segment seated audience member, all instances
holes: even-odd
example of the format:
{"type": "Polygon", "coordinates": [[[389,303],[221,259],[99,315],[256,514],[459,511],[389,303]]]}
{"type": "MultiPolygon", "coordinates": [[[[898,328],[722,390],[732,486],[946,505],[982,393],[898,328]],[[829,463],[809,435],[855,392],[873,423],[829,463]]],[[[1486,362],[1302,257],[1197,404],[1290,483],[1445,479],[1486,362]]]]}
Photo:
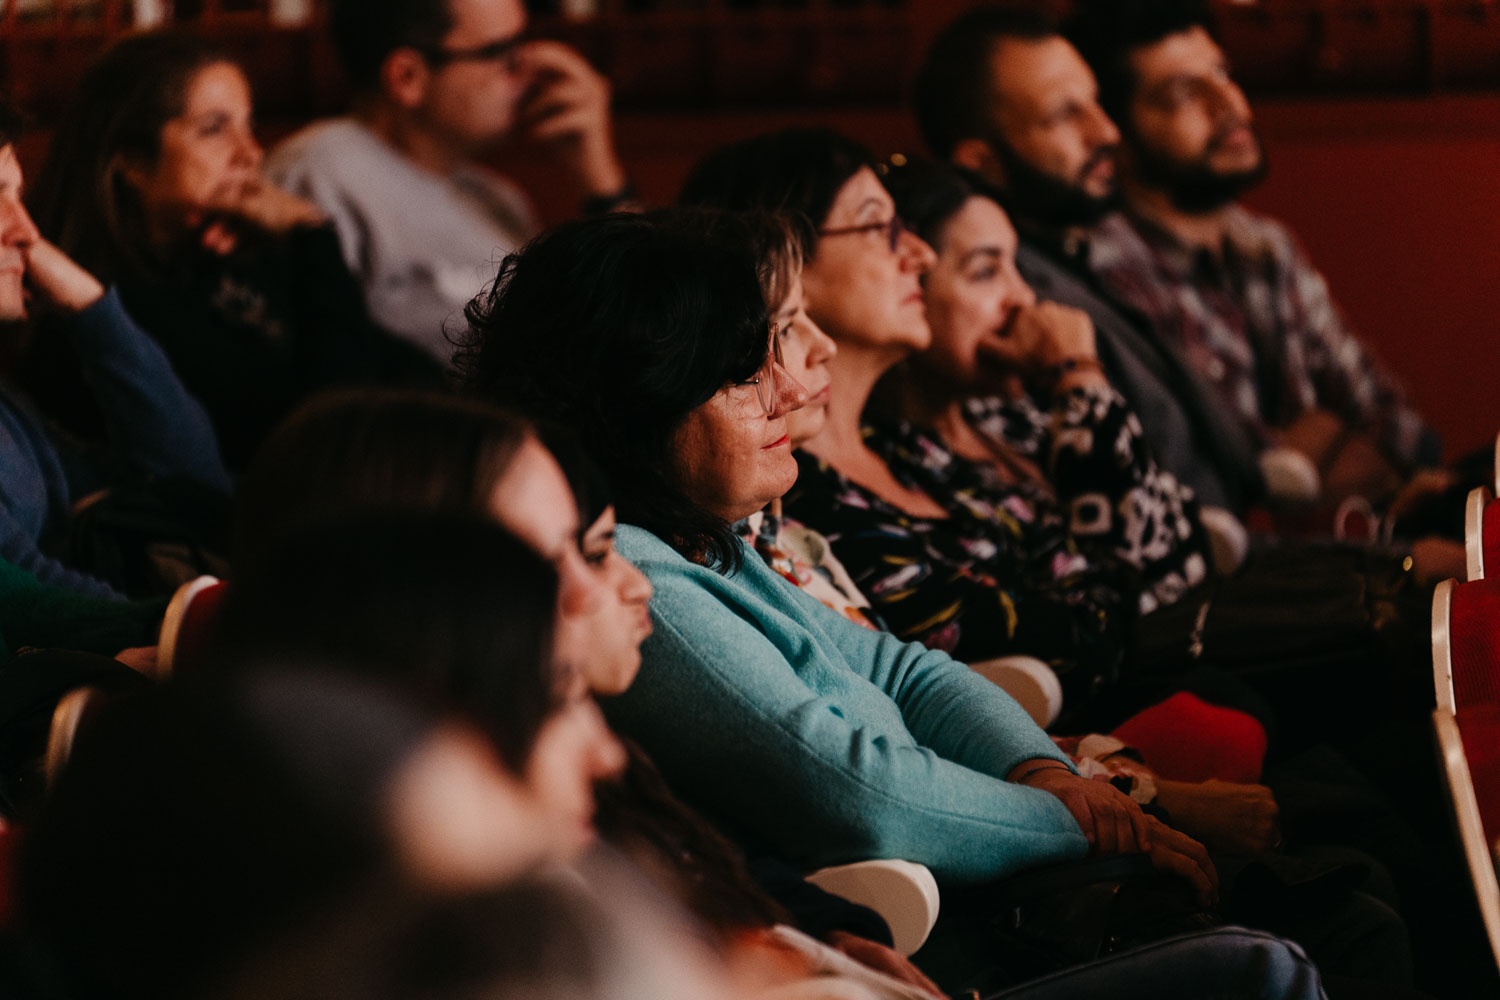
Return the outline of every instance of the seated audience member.
{"type": "MultiPolygon", "coordinates": [[[[1232,841],[1244,853],[1257,853],[1276,841],[1275,804],[1268,790],[1255,785],[1259,778],[1266,745],[1264,728],[1254,717],[1179,693],[1177,701],[1154,707],[1126,724],[1127,735],[1139,743],[1156,774],[1139,764],[1117,739],[1068,740],[1076,759],[1077,748],[1088,747],[1095,774],[1108,774],[1142,803],[1149,801],[1152,788],[1185,831],[1213,845],[1232,841]],[[1259,801],[1258,821],[1244,811],[1218,816],[1205,796],[1237,794],[1259,801]],[[1192,720],[1181,708],[1193,705],[1192,720]],[[1224,779],[1211,787],[1201,782],[1224,779]],[[1196,722],[1196,738],[1188,723],[1196,722]],[[1188,781],[1164,780],[1163,775],[1188,781]]],[[[833,388],[830,363],[838,348],[807,314],[801,280],[801,251],[792,227],[765,216],[749,216],[740,224],[748,228],[761,268],[762,292],[773,305],[782,368],[809,391],[808,403],[787,415],[789,438],[795,450],[823,429],[833,388]]],[[[777,573],[852,620],[877,628],[883,624],[821,534],[782,515],[780,498],[736,525],[736,530],[777,573]]]]}
{"type": "Polygon", "coordinates": [[[1180,352],[1261,445],[1286,445],[1308,457],[1321,475],[1322,496],[1334,502],[1352,493],[1387,502],[1411,473],[1440,459],[1437,439],[1406,398],[1397,380],[1350,331],[1321,276],[1286,227],[1241,205],[1238,198],[1264,178],[1267,159],[1248,104],[1212,35],[1206,4],[1194,0],[1106,2],[1082,5],[1071,34],[1099,83],[1099,102],[1120,128],[1120,184],[1124,210],[1101,221],[1089,235],[1088,266],[1118,300],[1148,318],[1157,336],[1180,352]]]}
{"type": "Polygon", "coordinates": [[[21,201],[23,179],[14,144],[18,136],[20,117],[10,105],[0,105],[0,321],[9,336],[64,335],[76,350],[108,438],[108,446],[93,452],[52,431],[24,397],[8,386],[0,391],[0,465],[5,473],[0,485],[0,558],[21,573],[7,573],[17,600],[29,601],[43,615],[62,606],[78,607],[67,594],[118,600],[123,596],[109,583],[65,564],[49,552],[65,538],[75,506],[90,494],[133,477],[181,477],[213,489],[228,490],[229,484],[211,425],[199,404],[184,388],[160,348],[131,320],[116,289],[108,289],[64,252],[41,237],[21,201]]]}
{"type": "MultiPolygon", "coordinates": [[[[556,478],[555,466],[527,465],[519,458],[497,488],[490,483],[494,472],[512,465],[499,457],[529,441],[522,424],[483,404],[452,398],[400,393],[349,393],[309,405],[276,434],[248,478],[242,495],[241,535],[247,549],[259,538],[261,547],[285,531],[288,516],[341,517],[361,507],[445,507],[503,516],[510,524],[539,534],[542,515],[561,511],[567,499],[533,487],[556,478]]],[[[652,589],[644,576],[612,547],[616,524],[611,494],[603,475],[562,428],[549,427],[545,437],[562,466],[577,503],[581,564],[592,578],[595,594],[591,609],[566,600],[560,610],[559,661],[576,664],[592,693],[618,695],[630,685],[640,666],[640,642],[652,630],[646,608],[652,589]]],[[[811,932],[840,931],[839,943],[866,958],[877,951],[889,967],[901,961],[877,942],[865,940],[873,918],[879,936],[889,938],[883,923],[863,910],[829,898],[792,873],[758,865],[757,874],[768,878],[769,891],[792,895],[799,924],[811,932]]],[[[638,754],[632,761],[629,788],[649,785],[650,761],[638,754]]],[[[669,812],[697,830],[709,828],[668,795],[669,812]]],[[[341,570],[311,572],[312,585],[340,589],[341,570]]],[[[626,797],[631,816],[643,820],[650,811],[626,797]]],[[[298,586],[293,599],[316,606],[319,602],[298,586]]],[[[741,884],[728,879],[722,887],[742,892],[741,884]]],[[[656,863],[675,864],[675,858],[657,859],[656,863]]]]}
{"type": "Polygon", "coordinates": [[[609,561],[601,539],[582,532],[567,481],[555,460],[524,421],[484,403],[422,392],[353,390],[330,394],[306,405],[273,434],[246,476],[239,497],[236,520],[235,563],[238,572],[251,572],[261,554],[274,548],[280,538],[302,526],[364,508],[466,511],[491,517],[550,561],[560,575],[557,656],[585,674],[591,690],[615,694],[633,678],[639,635],[616,635],[610,592],[629,605],[641,601],[637,578],[609,561]],[[589,559],[580,550],[580,539],[591,545],[589,559]]]}
{"type": "Polygon", "coordinates": [[[751,250],[688,215],[667,213],[646,218],[617,217],[558,228],[506,262],[492,292],[470,308],[473,331],[463,368],[472,389],[534,416],[563,421],[610,476],[621,522],[616,543],[651,578],[653,631],[643,646],[644,666],[634,685],[608,706],[614,719],[656,759],[675,788],[805,864],[889,855],[924,861],[944,878],[981,879],[1084,853],[1088,829],[1106,852],[1150,840],[1162,862],[1191,876],[1205,893],[1212,883],[1191,845],[1157,829],[1115,790],[1079,778],[1012,700],[943,654],[882,637],[795,593],[736,537],[730,526],[784,492],[795,476],[785,418],[807,395],[774,360],[770,324],[751,250]]]}
{"type": "Polygon", "coordinates": [[[452,351],[444,326],[462,326],[462,308],[492,278],[497,261],[529,239],[539,229],[529,203],[517,186],[476,161],[500,140],[521,138],[539,144],[583,194],[586,212],[610,211],[634,199],[613,146],[608,85],[576,52],[556,42],[527,40],[527,10],[519,0],[336,0],[331,11],[332,35],[357,98],[351,116],[311,125],[273,151],[271,176],[321,207],[337,227],[346,262],[362,283],[368,308],[376,320],[447,363],[452,351]]]}
{"type": "MultiPolygon", "coordinates": [[[[161,346],[185,385],[209,411],[230,467],[240,469],[273,426],[307,395],[326,385],[396,379],[437,382],[441,372],[431,360],[373,326],[338,251],[336,238],[318,208],[267,183],[260,173],[262,152],[253,135],[250,87],[238,66],[206,42],[176,33],[148,33],[120,39],[87,71],[74,101],[57,128],[33,199],[40,230],[92,272],[117,285],[127,310],[161,346]]],[[[80,407],[74,364],[42,342],[33,344],[32,379],[65,421],[80,407]]]]}
{"type": "Polygon", "coordinates": [[[1131,407],[1112,386],[1100,365],[1093,326],[1086,313],[1053,303],[1040,304],[1015,267],[1017,235],[1003,209],[951,171],[925,163],[909,163],[888,169],[883,180],[904,223],[932,246],[938,256],[922,285],[932,344],[900,365],[880,386],[870,415],[881,428],[882,451],[893,467],[951,507],[963,496],[1008,497],[1033,506],[1056,504],[1077,548],[1119,559],[1134,568],[1141,614],[1172,603],[1208,575],[1210,555],[1194,492],[1158,466],[1131,407]]]}
{"type": "Polygon", "coordinates": [[[1120,133],[1098,105],[1093,76],[1052,19],[1039,9],[982,5],[960,16],[939,35],[927,52],[914,88],[914,108],[925,140],[935,156],[973,171],[993,187],[1019,232],[1014,264],[1040,299],[1083,309],[1094,324],[1100,361],[1110,381],[1138,415],[1144,435],[1160,464],[1193,490],[1203,505],[1225,508],[1240,516],[1264,494],[1257,457],[1260,445],[1148,319],[1118,302],[1098,284],[1087,263],[1087,229],[1116,205],[1115,156],[1120,133]]]}
{"type": "MultiPolygon", "coordinates": [[[[907,465],[893,466],[894,441],[863,430],[863,412],[876,383],[900,362],[931,345],[921,283],[938,261],[929,244],[904,228],[865,148],[826,130],[793,130],[725,147],[698,165],[683,189],[683,201],[796,212],[804,219],[802,288],[808,316],[839,345],[828,366],[833,385],[827,420],[798,455],[799,476],[787,502],[789,511],[829,537],[836,554],[897,635],[974,661],[1021,651],[1055,663],[1068,699],[1078,704],[1116,676],[1135,602],[1134,570],[1121,560],[1078,552],[1070,521],[1048,491],[1022,486],[955,498],[915,479],[907,465]]],[[[1092,390],[1102,379],[1097,371],[1082,365],[1061,373],[1055,388],[1063,397],[1092,390]]],[[[1194,583],[1206,572],[1200,550],[1197,554],[1194,583]]]]}
{"type": "MultiPolygon", "coordinates": [[[[865,405],[879,379],[932,342],[920,285],[938,261],[930,246],[904,228],[865,148],[828,130],[793,130],[744,141],[709,156],[689,177],[682,198],[730,207],[795,211],[805,218],[803,286],[808,314],[840,347],[828,365],[834,383],[826,424],[798,455],[799,477],[787,500],[788,511],[827,536],[842,563],[896,634],[974,661],[1017,652],[1046,659],[1060,675],[1066,703],[1087,714],[1066,723],[1083,729],[1111,725],[1155,698],[1201,663],[1232,668],[1270,700],[1293,745],[1326,737],[1331,704],[1352,710],[1351,697],[1382,719],[1420,714],[1403,694],[1429,682],[1404,656],[1381,659],[1355,653],[1327,657],[1324,669],[1274,669],[1291,652],[1310,647],[1326,650],[1321,621],[1300,632],[1263,634],[1264,644],[1222,644],[1212,633],[1291,604],[1279,591],[1295,586],[1304,599],[1357,604],[1378,593],[1404,607],[1421,599],[1394,556],[1386,562],[1358,551],[1328,554],[1324,562],[1349,569],[1289,581],[1271,564],[1256,576],[1189,591],[1205,574],[1201,537],[1179,539],[1176,568],[1166,559],[1153,591],[1143,592],[1141,569],[1108,547],[1091,546],[1085,527],[1034,463],[1006,468],[1014,483],[945,484],[931,470],[954,462],[953,455],[915,449],[897,462],[904,441],[864,422],[865,405]],[[1203,651],[1186,657],[1173,652],[1191,647],[1197,629],[1203,651]]],[[[1063,403],[1106,388],[1098,368],[1085,363],[1061,369],[1051,389],[1063,403]]],[[[1101,432],[1110,412],[1087,406],[1070,417],[1082,430],[1101,432]]],[[[1196,528],[1185,509],[1166,519],[1171,533],[1196,528]]],[[[1131,461],[1149,469],[1149,454],[1135,437],[1131,461]]],[[[1121,496],[1126,477],[1120,475],[1109,488],[1121,496]]],[[[1082,316],[1063,314],[1082,331],[1082,316]]]]}
{"type": "MultiPolygon", "coordinates": [[[[806,394],[779,362],[748,239],[729,239],[726,223],[679,212],[562,226],[507,261],[489,299],[470,308],[475,338],[462,366],[471,387],[528,413],[569,422],[586,450],[607,468],[617,491],[620,548],[653,581],[653,632],[644,644],[642,673],[628,691],[605,704],[614,722],[653,756],[674,788],[740,834],[803,865],[887,855],[926,863],[951,888],[1078,855],[1065,839],[1091,828],[1097,850],[1107,855],[1147,837],[1155,862],[1208,890],[1212,869],[1196,844],[1152,818],[1141,831],[1135,807],[1104,782],[1084,783],[1007,695],[945,655],[874,633],[802,594],[754,556],[730,527],[786,488],[794,476],[785,419],[806,394]],[[1045,788],[1070,816],[1054,816],[1045,788]]],[[[1404,931],[1390,910],[1366,899],[1359,946],[1348,952],[1350,972],[1403,978],[1404,931]]],[[[1328,928],[1352,927],[1324,910],[1328,928]]],[[[1336,954],[1350,942],[1323,938],[1336,954]]]]}
{"type": "MultiPolygon", "coordinates": [[[[461,716],[430,711],[405,694],[324,670],[293,670],[278,664],[212,684],[173,684],[106,706],[81,734],[68,765],[24,842],[19,875],[21,926],[41,972],[65,985],[62,996],[167,997],[198,996],[223,970],[313,920],[348,892],[379,878],[393,878],[431,893],[496,884],[532,868],[558,845],[577,842],[574,828],[551,826],[520,777],[503,766],[488,738],[461,716]]],[[[513,661],[510,682],[518,693],[552,679],[513,661]]],[[[551,703],[545,690],[516,707],[517,717],[551,703]]],[[[529,603],[545,614],[551,593],[529,603]]]]}
{"type": "MultiPolygon", "coordinates": [[[[245,658],[254,663],[295,661],[301,655],[319,662],[343,663],[358,674],[417,691],[432,701],[452,706],[479,727],[539,805],[551,837],[550,850],[570,857],[592,841],[593,781],[618,773],[625,756],[589,695],[583,672],[557,654],[561,630],[558,574],[545,556],[480,513],[397,510],[386,513],[346,511],[321,523],[313,521],[279,539],[274,552],[232,585],[214,639],[221,665],[245,658]]],[[[409,818],[420,830],[420,813],[409,818]]]]}

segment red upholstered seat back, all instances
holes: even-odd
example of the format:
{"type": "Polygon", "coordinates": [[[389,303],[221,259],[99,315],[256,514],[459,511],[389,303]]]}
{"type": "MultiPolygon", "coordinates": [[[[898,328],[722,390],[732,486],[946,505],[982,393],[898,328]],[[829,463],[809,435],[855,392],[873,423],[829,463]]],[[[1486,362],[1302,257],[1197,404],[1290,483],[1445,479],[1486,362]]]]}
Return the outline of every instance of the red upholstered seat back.
{"type": "Polygon", "coordinates": [[[1500,835],[1500,705],[1491,704],[1458,710],[1456,718],[1471,776],[1487,843],[1493,844],[1500,835]]]}
{"type": "Polygon", "coordinates": [[[1488,579],[1459,584],[1453,588],[1450,621],[1453,683],[1456,707],[1460,711],[1473,706],[1486,705],[1500,706],[1500,580],[1488,579]]]}
{"type": "Polygon", "coordinates": [[[1485,506],[1482,527],[1482,549],[1485,566],[1500,576],[1500,500],[1491,499],[1485,506]]]}

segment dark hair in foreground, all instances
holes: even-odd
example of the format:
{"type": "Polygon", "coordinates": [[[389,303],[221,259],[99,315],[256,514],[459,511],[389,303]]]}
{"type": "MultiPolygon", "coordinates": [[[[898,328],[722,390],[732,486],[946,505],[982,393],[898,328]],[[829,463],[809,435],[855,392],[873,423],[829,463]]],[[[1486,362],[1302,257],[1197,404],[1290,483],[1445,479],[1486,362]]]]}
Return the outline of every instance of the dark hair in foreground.
{"type": "Polygon", "coordinates": [[[828,128],[787,129],[728,145],[706,156],[693,168],[680,193],[679,204],[745,212],[771,213],[787,218],[801,246],[803,259],[812,259],[818,235],[842,186],[863,167],[875,168],[875,159],[866,147],[828,128]]]}
{"type": "Polygon", "coordinates": [[[944,28],[928,49],[914,83],[913,100],[915,117],[930,152],[946,160],[960,141],[972,138],[989,139],[994,131],[991,116],[991,57],[996,45],[1008,38],[1035,42],[1060,34],[1059,24],[1045,10],[1035,7],[984,5],[965,12],[944,28]]]}
{"type": "Polygon", "coordinates": [[[266,664],[264,670],[210,683],[172,683],[105,706],[86,728],[22,849],[18,892],[29,951],[72,987],[67,995],[152,999],[194,996],[226,967],[322,912],[352,889],[391,870],[392,855],[384,824],[384,796],[398,768],[430,737],[439,717],[411,699],[337,674],[266,664]]]}
{"type": "Polygon", "coordinates": [[[457,896],[432,896],[385,889],[352,897],[346,905],[314,926],[299,930],[231,977],[228,984],[208,994],[210,1000],[285,1000],[312,995],[287,985],[315,986],[319,1000],[475,1000],[482,997],[525,997],[529,1000],[559,1000],[609,996],[605,987],[618,973],[620,956],[612,952],[605,908],[577,885],[529,877],[512,884],[457,896]]]}
{"type": "Polygon", "coordinates": [[[581,446],[610,476],[620,520],[652,531],[691,559],[725,567],[738,566],[739,545],[729,526],[682,491],[676,471],[675,433],[687,416],[730,382],[750,379],[769,352],[769,318],[745,221],[724,214],[666,210],[643,215],[617,215],[568,223],[542,235],[505,260],[493,285],[468,305],[469,335],[454,359],[469,391],[537,419],[555,421],[573,430],[581,446]]]}
{"type": "Polygon", "coordinates": [[[398,48],[411,47],[423,52],[437,49],[454,25],[448,0],[331,0],[329,17],[331,33],[349,81],[357,91],[372,92],[379,89],[381,68],[386,58],[398,48]]]}
{"type": "Polygon", "coordinates": [[[322,520],[338,512],[363,509],[389,509],[486,511],[493,488],[531,433],[526,421],[481,402],[421,391],[361,389],[323,394],[296,410],[264,444],[238,490],[234,536],[235,566],[243,571],[288,532],[307,522],[322,520]]]}
{"type": "Polygon", "coordinates": [[[548,562],[499,526],[477,514],[397,511],[370,512],[309,523],[288,535],[229,590],[216,636],[218,666],[231,671],[237,663],[308,659],[341,665],[360,675],[417,691],[434,702],[449,704],[476,722],[495,744],[506,764],[519,774],[525,768],[539,730],[563,698],[563,683],[551,663],[558,576],[548,562]]]}
{"type": "Polygon", "coordinates": [[[56,128],[30,198],[36,223],[43,234],[106,284],[125,276],[149,275],[161,267],[151,251],[150,228],[141,200],[125,176],[129,167],[152,169],[160,156],[162,131],[167,122],[183,113],[187,89],[199,70],[230,59],[212,43],[181,31],[160,31],[125,36],[113,44],[86,71],[72,101],[56,128]]]}
{"type": "Polygon", "coordinates": [[[1066,25],[1066,34],[1093,71],[1098,85],[1100,105],[1123,131],[1130,128],[1129,108],[1137,83],[1129,59],[1136,50],[1153,45],[1169,36],[1201,27],[1213,34],[1215,29],[1212,14],[1206,0],[1078,0],[1072,17],[1066,25]]]}

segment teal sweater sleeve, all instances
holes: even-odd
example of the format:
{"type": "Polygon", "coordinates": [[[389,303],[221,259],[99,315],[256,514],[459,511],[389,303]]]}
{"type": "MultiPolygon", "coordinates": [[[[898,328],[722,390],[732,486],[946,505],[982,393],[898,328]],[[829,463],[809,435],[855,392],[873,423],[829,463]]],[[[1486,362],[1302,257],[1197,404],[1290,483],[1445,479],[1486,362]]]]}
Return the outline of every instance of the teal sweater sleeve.
{"type": "Polygon", "coordinates": [[[928,865],[941,880],[978,881],[1085,854],[1087,843],[1066,809],[1050,794],[1002,780],[1019,762],[1033,757],[1065,759],[1009,695],[944,654],[854,625],[780,579],[747,549],[742,569],[729,576],[690,563],[648,532],[622,526],[616,545],[651,578],[653,634],[643,647],[643,670],[630,691],[605,705],[613,723],[645,746],[680,794],[766,842],[797,863],[814,866],[880,857],[904,858],[928,865]]]}

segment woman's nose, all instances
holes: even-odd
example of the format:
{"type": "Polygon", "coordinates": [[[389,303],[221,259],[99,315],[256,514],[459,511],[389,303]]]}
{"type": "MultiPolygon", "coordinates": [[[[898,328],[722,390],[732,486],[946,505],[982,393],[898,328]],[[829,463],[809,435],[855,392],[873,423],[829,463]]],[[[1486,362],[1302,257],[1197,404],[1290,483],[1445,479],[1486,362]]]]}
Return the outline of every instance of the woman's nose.
{"type": "Polygon", "coordinates": [[[8,196],[0,199],[0,245],[23,249],[40,239],[40,234],[32,219],[19,198],[8,196]]]}
{"type": "Polygon", "coordinates": [[[904,268],[924,274],[936,264],[937,256],[931,246],[913,232],[906,230],[901,235],[901,241],[898,248],[904,268]]]}
{"type": "Polygon", "coordinates": [[[810,365],[827,363],[837,352],[837,345],[833,339],[823,332],[821,328],[809,318],[805,321],[809,329],[810,343],[808,357],[810,365]]]}
{"type": "Polygon", "coordinates": [[[776,380],[775,409],[769,418],[776,419],[802,408],[810,397],[807,389],[784,368],[776,363],[776,380]]]}
{"type": "Polygon", "coordinates": [[[257,170],[264,158],[264,150],[248,127],[241,131],[236,152],[241,162],[245,163],[257,170]]]}
{"type": "Polygon", "coordinates": [[[625,603],[640,604],[645,604],[649,602],[654,593],[654,588],[649,579],[639,568],[620,557],[621,561],[625,561],[626,569],[626,579],[621,591],[625,603]]]}

